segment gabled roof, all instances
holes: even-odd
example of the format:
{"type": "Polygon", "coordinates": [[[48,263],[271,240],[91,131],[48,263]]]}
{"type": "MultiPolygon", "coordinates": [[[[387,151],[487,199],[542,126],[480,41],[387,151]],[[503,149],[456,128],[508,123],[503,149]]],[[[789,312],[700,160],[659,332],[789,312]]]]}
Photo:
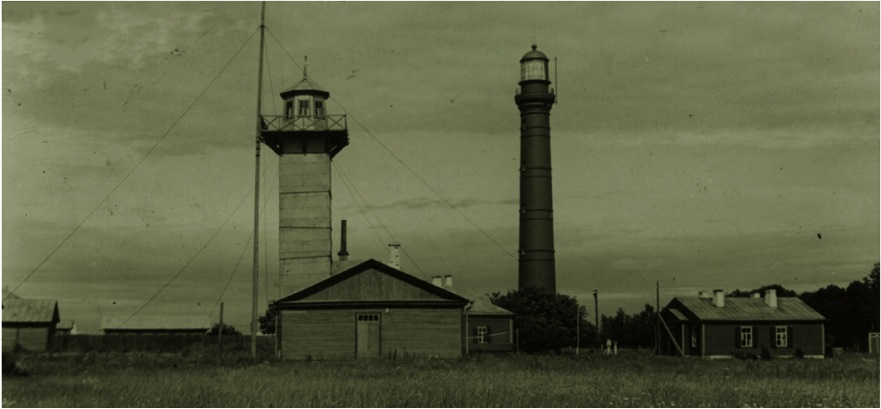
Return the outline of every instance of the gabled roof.
{"type": "Polygon", "coordinates": [[[824,317],[796,297],[777,297],[777,308],[768,306],[763,299],[753,298],[725,297],[724,307],[718,307],[714,305],[712,299],[696,297],[677,297],[666,307],[670,310],[676,301],[691,315],[702,321],[824,321],[824,317]]]}
{"type": "Polygon", "coordinates": [[[209,321],[207,317],[203,315],[201,316],[135,316],[131,317],[121,316],[102,317],[101,330],[154,330],[158,331],[169,330],[202,330],[207,331],[210,327],[209,321]]]}
{"type": "Polygon", "coordinates": [[[52,299],[24,299],[13,294],[3,301],[2,310],[2,323],[57,323],[59,320],[59,314],[56,300],[52,299]]]}
{"type": "Polygon", "coordinates": [[[314,284],[274,302],[272,306],[295,305],[340,305],[358,303],[375,303],[396,304],[417,303],[431,305],[465,305],[469,301],[465,298],[373,259],[370,259],[351,266],[314,284]],[[360,286],[366,284],[372,285],[372,292],[362,291],[346,286],[360,286]],[[382,291],[389,286],[395,286],[400,290],[397,295],[382,291]]]}

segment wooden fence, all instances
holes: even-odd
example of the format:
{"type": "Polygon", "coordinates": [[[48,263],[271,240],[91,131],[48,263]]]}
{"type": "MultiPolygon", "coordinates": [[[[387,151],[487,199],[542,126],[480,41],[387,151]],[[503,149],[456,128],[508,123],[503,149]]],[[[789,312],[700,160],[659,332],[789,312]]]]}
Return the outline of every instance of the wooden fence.
{"type": "MultiPolygon", "coordinates": [[[[50,348],[52,352],[136,352],[177,353],[218,348],[219,341],[217,336],[204,334],[109,334],[105,335],[61,335],[54,338],[50,348]]],[[[224,350],[250,350],[251,335],[223,335],[222,340],[224,350]]],[[[275,341],[273,336],[257,336],[258,350],[270,352],[274,350],[275,341]]]]}

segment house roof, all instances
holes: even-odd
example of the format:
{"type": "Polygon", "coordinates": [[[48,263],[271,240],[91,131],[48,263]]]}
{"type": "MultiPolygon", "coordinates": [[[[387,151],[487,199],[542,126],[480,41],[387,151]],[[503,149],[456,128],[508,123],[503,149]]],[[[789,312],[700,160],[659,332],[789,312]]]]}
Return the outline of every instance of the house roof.
{"type": "Polygon", "coordinates": [[[101,330],[154,330],[158,331],[169,330],[203,330],[207,331],[210,327],[208,318],[203,315],[201,316],[135,316],[131,317],[121,316],[102,317],[101,330]]]}
{"type": "MultiPolygon", "coordinates": [[[[359,302],[400,303],[412,302],[465,304],[469,301],[460,295],[437,286],[373,259],[370,259],[347,267],[342,265],[344,269],[316,283],[273,302],[273,306],[286,305],[304,305],[309,304],[334,305],[359,302]],[[406,283],[433,298],[414,300],[409,299],[393,300],[387,298],[377,299],[346,299],[331,297],[321,297],[321,293],[333,287],[343,285],[347,280],[351,280],[368,271],[373,271],[377,273],[406,283]]],[[[364,295],[368,298],[372,295],[364,295]]]]}
{"type": "Polygon", "coordinates": [[[494,305],[488,295],[475,296],[456,287],[450,286],[444,286],[443,288],[459,295],[467,299],[472,302],[466,307],[466,312],[472,315],[515,315],[514,313],[501,307],[494,305]]]}
{"type": "Polygon", "coordinates": [[[283,98],[287,98],[288,95],[302,95],[304,94],[321,95],[325,98],[329,98],[329,92],[321,87],[312,80],[305,76],[300,81],[284,90],[280,94],[283,98]]]}
{"type": "Polygon", "coordinates": [[[56,300],[52,299],[27,299],[18,297],[13,294],[3,301],[2,308],[2,317],[3,323],[50,323],[59,321],[59,314],[56,300]]]}
{"type": "MultiPolygon", "coordinates": [[[[777,297],[777,308],[768,306],[763,299],[753,298],[726,297],[724,307],[715,306],[712,299],[696,297],[676,297],[671,303],[678,301],[681,306],[699,320],[706,321],[822,321],[826,319],[802,301],[795,297],[777,297]]],[[[671,309],[670,304],[667,309],[671,309]]]]}

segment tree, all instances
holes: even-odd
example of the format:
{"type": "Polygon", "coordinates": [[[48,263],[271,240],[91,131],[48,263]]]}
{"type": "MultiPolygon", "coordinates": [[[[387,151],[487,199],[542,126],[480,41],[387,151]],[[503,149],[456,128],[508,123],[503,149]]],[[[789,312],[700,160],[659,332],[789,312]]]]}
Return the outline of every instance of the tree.
{"type": "Polygon", "coordinates": [[[276,330],[275,320],[277,315],[277,310],[270,307],[267,307],[266,313],[258,318],[258,321],[260,332],[264,334],[275,334],[276,330]]]}
{"type": "Polygon", "coordinates": [[[513,290],[504,295],[497,293],[488,295],[493,303],[516,314],[515,319],[519,334],[519,347],[521,351],[533,353],[560,352],[563,347],[574,347],[576,343],[576,326],[580,327],[579,336],[580,345],[586,346],[591,344],[596,335],[595,327],[588,322],[586,309],[578,304],[574,297],[548,293],[531,287],[523,289],[513,290]]]}
{"type": "Polygon", "coordinates": [[[825,326],[827,346],[840,347],[855,350],[867,350],[867,336],[869,332],[878,331],[879,315],[879,303],[881,299],[878,286],[879,266],[877,262],[867,277],[860,281],[853,281],[844,289],[837,286],[831,285],[813,292],[802,293],[799,298],[826,318],[825,326]]]}
{"type": "Polygon", "coordinates": [[[615,316],[601,316],[601,336],[602,340],[608,340],[617,341],[620,347],[633,348],[648,348],[654,346],[654,342],[656,323],[656,318],[655,309],[649,304],[645,304],[643,311],[634,315],[627,315],[623,309],[619,308],[616,312],[615,316]]]}
{"type": "MultiPolygon", "coordinates": [[[[241,332],[240,332],[232,326],[227,324],[223,324],[223,328],[222,335],[241,335],[241,332]]],[[[209,331],[208,334],[212,336],[216,336],[220,333],[221,324],[216,322],[209,331]]]]}
{"type": "Polygon", "coordinates": [[[778,284],[772,284],[770,285],[766,285],[753,290],[747,291],[737,289],[725,295],[728,297],[738,297],[742,298],[751,297],[755,293],[763,294],[766,290],[771,289],[776,290],[776,295],[779,297],[797,297],[798,295],[795,291],[787,289],[778,284]]]}

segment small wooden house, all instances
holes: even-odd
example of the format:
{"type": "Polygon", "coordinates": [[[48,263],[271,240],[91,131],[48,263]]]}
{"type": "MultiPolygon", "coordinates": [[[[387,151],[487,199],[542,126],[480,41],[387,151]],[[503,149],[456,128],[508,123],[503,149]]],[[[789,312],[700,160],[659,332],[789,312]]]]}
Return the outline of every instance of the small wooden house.
{"type": "Polygon", "coordinates": [[[516,348],[514,334],[514,318],[515,314],[501,307],[494,305],[488,295],[476,296],[453,286],[451,274],[443,277],[439,276],[432,277],[432,283],[467,299],[469,303],[465,309],[465,321],[464,326],[468,332],[465,353],[498,352],[514,352],[516,348]]]}
{"type": "Polygon", "coordinates": [[[824,326],[825,318],[796,297],[776,297],[776,290],[767,290],[763,299],[756,294],[750,298],[726,298],[722,290],[715,290],[713,294],[704,291],[698,297],[675,297],[661,312],[661,352],[666,354],[710,358],[726,358],[738,356],[761,356],[766,353],[773,357],[800,357],[819,358],[824,357],[825,341],[824,326]]]}
{"type": "Polygon", "coordinates": [[[25,299],[13,294],[8,294],[3,301],[2,342],[3,350],[10,350],[17,347],[33,351],[45,351],[51,348],[56,326],[59,321],[59,312],[56,300],[48,299],[25,299]]]}
{"type": "Polygon", "coordinates": [[[354,357],[409,356],[459,357],[463,355],[465,333],[464,320],[465,308],[469,301],[464,297],[375,260],[371,259],[351,266],[314,284],[274,302],[271,307],[278,311],[276,324],[277,354],[281,359],[336,359],[354,357]]]}

